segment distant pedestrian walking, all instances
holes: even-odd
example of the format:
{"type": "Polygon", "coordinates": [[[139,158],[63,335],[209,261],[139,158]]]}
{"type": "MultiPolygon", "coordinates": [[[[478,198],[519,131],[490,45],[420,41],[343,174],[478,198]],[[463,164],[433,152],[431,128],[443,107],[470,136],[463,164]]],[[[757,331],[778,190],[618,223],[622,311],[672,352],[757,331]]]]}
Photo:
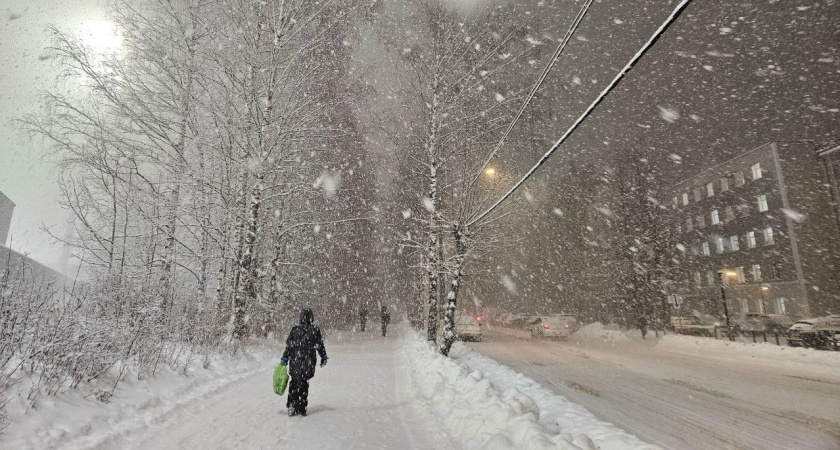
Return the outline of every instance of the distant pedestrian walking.
{"type": "Polygon", "coordinates": [[[309,308],[301,310],[299,325],[293,327],[286,341],[286,348],[281,359],[281,365],[289,365],[290,382],[288,391],[287,406],[289,416],[305,416],[308,403],[309,379],[314,378],[317,352],[321,360],[321,368],[326,365],[328,358],[324,346],[322,334],[319,328],[314,325],[314,315],[309,308]]]}
{"type": "Polygon", "coordinates": [[[365,332],[366,326],[368,311],[365,307],[361,307],[359,311],[360,329],[361,332],[365,332]]]}
{"type": "Polygon", "coordinates": [[[646,339],[647,331],[647,318],[644,316],[640,316],[638,319],[638,326],[640,330],[643,339],[646,339]]]}
{"type": "Polygon", "coordinates": [[[388,311],[386,306],[382,306],[381,309],[381,323],[382,337],[386,336],[387,330],[387,325],[389,324],[390,320],[390,315],[388,311]]]}

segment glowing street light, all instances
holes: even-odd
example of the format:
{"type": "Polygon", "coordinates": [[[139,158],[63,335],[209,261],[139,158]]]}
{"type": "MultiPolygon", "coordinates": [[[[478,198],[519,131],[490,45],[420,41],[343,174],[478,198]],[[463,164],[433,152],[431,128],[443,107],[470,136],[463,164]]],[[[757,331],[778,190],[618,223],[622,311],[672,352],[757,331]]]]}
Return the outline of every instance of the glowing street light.
{"type": "Polygon", "coordinates": [[[495,168],[490,167],[485,170],[485,174],[489,176],[491,176],[495,175],[496,171],[495,168]]]}

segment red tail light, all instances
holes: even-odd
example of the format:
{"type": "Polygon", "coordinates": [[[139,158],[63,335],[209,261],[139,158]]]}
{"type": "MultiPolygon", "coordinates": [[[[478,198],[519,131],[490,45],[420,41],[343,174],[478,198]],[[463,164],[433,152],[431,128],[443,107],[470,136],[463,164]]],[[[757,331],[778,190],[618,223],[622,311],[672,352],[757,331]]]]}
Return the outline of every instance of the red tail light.
{"type": "Polygon", "coordinates": [[[480,325],[482,321],[482,316],[478,315],[476,318],[476,320],[480,325]]]}
{"type": "Polygon", "coordinates": [[[567,330],[569,328],[569,324],[564,324],[564,326],[567,330]]]}
{"type": "Polygon", "coordinates": [[[543,324],[543,328],[548,329],[549,329],[549,324],[545,323],[543,324]]]}

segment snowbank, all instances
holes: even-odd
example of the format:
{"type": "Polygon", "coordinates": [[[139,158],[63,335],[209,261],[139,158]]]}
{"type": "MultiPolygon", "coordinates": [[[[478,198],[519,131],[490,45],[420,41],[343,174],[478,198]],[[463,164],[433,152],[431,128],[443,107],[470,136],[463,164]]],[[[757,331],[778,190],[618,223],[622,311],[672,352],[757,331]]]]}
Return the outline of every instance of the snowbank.
{"type": "Polygon", "coordinates": [[[734,342],[705,337],[700,337],[670,334],[662,337],[656,345],[656,349],[677,351],[685,353],[701,353],[723,358],[731,357],[743,361],[751,361],[745,358],[769,360],[776,364],[782,363],[813,364],[825,369],[833,368],[840,369],[840,352],[834,352],[797,347],[779,346],[772,343],[756,343],[734,342]]]}
{"type": "MultiPolygon", "coordinates": [[[[156,377],[140,380],[129,370],[112,396],[104,399],[99,393],[103,391],[92,384],[83,384],[78,388],[52,396],[40,396],[30,409],[24,382],[20,383],[12,393],[7,409],[10,422],[0,435],[0,448],[29,449],[59,448],[68,449],[97,447],[133,431],[147,427],[151,423],[163,422],[186,406],[206,398],[242,379],[250,376],[277,361],[279,352],[276,348],[259,347],[233,358],[222,356],[212,356],[206,368],[190,368],[186,374],[176,373],[166,367],[156,377]]],[[[110,374],[99,379],[100,384],[109,378],[116,379],[116,374],[110,374]]]]}
{"type": "Polygon", "coordinates": [[[427,406],[454,440],[465,448],[498,449],[516,448],[521,449],[656,449],[608,423],[599,421],[584,408],[555,395],[532,380],[506,367],[473,352],[459,343],[455,344],[450,358],[443,357],[415,334],[405,339],[402,355],[417,399],[427,406]]]}

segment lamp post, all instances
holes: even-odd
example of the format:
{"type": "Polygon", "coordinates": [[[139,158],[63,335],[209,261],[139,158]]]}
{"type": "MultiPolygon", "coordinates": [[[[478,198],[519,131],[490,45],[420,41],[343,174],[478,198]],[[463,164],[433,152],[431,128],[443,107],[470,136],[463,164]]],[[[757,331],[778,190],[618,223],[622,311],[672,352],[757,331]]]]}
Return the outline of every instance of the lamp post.
{"type": "Polygon", "coordinates": [[[737,273],[732,271],[719,271],[718,274],[718,279],[720,287],[720,295],[723,306],[725,322],[726,324],[727,334],[730,340],[733,340],[731,324],[730,323],[730,318],[728,308],[728,304],[726,299],[725,284],[725,277],[733,277],[737,276],[737,273]]]}
{"type": "Polygon", "coordinates": [[[767,314],[766,307],[766,297],[765,293],[769,290],[769,286],[765,285],[764,285],[759,289],[761,290],[762,314],[767,314]]]}

